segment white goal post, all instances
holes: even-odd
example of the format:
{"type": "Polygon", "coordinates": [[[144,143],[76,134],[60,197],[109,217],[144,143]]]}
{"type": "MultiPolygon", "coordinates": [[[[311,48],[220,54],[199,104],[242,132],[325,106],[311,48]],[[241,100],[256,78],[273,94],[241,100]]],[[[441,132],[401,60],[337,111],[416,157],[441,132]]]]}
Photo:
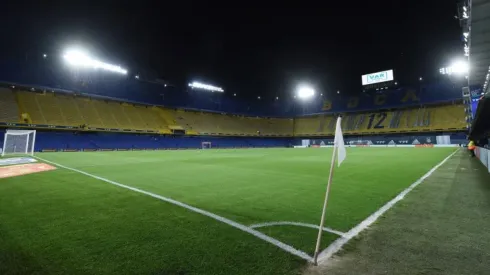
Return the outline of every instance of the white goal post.
{"type": "Polygon", "coordinates": [[[201,145],[201,149],[211,149],[211,142],[202,142],[201,145]]]}
{"type": "Polygon", "coordinates": [[[30,155],[34,155],[34,151],[36,135],[36,130],[8,130],[5,132],[1,156],[10,155],[20,155],[25,154],[30,155]]]}

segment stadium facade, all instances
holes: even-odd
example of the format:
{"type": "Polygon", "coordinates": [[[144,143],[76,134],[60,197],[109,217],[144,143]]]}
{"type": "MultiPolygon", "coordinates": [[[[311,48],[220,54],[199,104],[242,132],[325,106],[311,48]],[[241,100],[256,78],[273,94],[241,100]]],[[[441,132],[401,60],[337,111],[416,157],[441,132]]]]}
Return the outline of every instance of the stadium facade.
{"type": "Polygon", "coordinates": [[[339,95],[326,97],[319,95],[307,102],[298,100],[292,95],[279,100],[264,98],[252,102],[241,100],[229,94],[234,92],[214,93],[176,87],[162,80],[132,73],[114,74],[98,70],[82,69],[66,66],[61,58],[49,54],[50,58],[41,56],[27,60],[3,61],[0,65],[0,110],[0,124],[2,128],[26,128],[39,130],[36,151],[47,150],[116,150],[190,148],[201,148],[203,143],[211,142],[213,148],[246,147],[285,147],[303,144],[306,138],[313,145],[330,142],[333,136],[335,116],[343,115],[343,127],[347,142],[359,144],[418,143],[435,144],[438,136],[448,136],[451,143],[460,143],[464,141],[470,118],[469,100],[462,97],[461,88],[450,82],[425,83],[415,86],[397,86],[374,92],[350,97],[339,95]]]}

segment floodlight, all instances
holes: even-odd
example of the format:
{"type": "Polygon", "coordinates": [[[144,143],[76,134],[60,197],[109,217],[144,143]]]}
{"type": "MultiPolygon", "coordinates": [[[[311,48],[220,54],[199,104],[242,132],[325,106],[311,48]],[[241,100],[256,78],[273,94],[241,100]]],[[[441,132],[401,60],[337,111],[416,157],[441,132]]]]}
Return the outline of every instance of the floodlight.
{"type": "Polygon", "coordinates": [[[338,89],[337,94],[340,94],[340,91],[338,89]]]}
{"type": "Polygon", "coordinates": [[[469,67],[467,62],[459,61],[455,61],[451,66],[454,73],[467,73],[469,71],[469,67]]]}
{"type": "Polygon", "coordinates": [[[419,77],[419,81],[422,81],[424,79],[421,77],[419,77]]]}
{"type": "Polygon", "coordinates": [[[236,93],[234,93],[233,96],[236,96],[236,93]]]}
{"type": "Polygon", "coordinates": [[[280,97],[276,97],[276,100],[280,99],[278,98],[280,97]]]}
{"type": "Polygon", "coordinates": [[[218,87],[210,85],[197,82],[192,82],[187,85],[193,89],[196,88],[196,89],[200,89],[209,91],[214,92],[224,92],[224,90],[220,87],[218,87]]]}
{"type": "Polygon", "coordinates": [[[46,58],[47,56],[47,54],[43,54],[43,58],[46,58]]]}
{"type": "Polygon", "coordinates": [[[262,98],[260,96],[256,97],[260,100],[262,98]]]}
{"type": "Polygon", "coordinates": [[[96,60],[92,58],[86,53],[82,51],[78,50],[68,50],[63,56],[66,61],[72,66],[85,67],[90,67],[94,69],[101,69],[109,71],[123,74],[127,74],[127,70],[124,69],[119,66],[113,65],[96,60]]]}
{"type": "Polygon", "coordinates": [[[467,74],[469,71],[469,64],[465,61],[460,60],[453,62],[449,67],[441,68],[439,70],[441,74],[445,74],[449,75],[454,74],[467,74]]]}
{"type": "Polygon", "coordinates": [[[302,99],[306,99],[310,98],[314,95],[315,91],[310,87],[306,86],[300,86],[297,93],[298,97],[302,99]]]}
{"type": "Polygon", "coordinates": [[[135,75],[135,79],[139,79],[139,75],[135,75]]]}

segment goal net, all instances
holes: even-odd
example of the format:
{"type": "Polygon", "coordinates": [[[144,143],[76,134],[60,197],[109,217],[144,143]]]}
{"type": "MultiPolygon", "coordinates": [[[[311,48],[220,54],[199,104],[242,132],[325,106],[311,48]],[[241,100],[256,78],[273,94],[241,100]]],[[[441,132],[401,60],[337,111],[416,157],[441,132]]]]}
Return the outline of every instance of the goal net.
{"type": "Polygon", "coordinates": [[[211,149],[211,142],[202,142],[201,147],[203,149],[211,149]]]}
{"type": "Polygon", "coordinates": [[[21,154],[34,155],[34,148],[36,136],[36,130],[7,130],[4,136],[3,145],[3,149],[1,154],[2,156],[9,155],[23,155],[21,154]]]}

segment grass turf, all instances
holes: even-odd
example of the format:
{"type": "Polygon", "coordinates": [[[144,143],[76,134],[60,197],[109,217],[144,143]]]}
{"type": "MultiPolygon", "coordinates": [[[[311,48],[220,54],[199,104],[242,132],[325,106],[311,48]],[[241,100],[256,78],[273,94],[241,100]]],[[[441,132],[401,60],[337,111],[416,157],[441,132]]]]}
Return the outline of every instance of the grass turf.
{"type": "MultiPolygon", "coordinates": [[[[304,261],[237,229],[179,207],[64,169],[0,180],[0,273],[78,274],[204,274],[280,274],[295,273],[304,265],[304,261]]],[[[118,182],[168,197],[198,207],[246,225],[274,221],[292,221],[318,224],[326,185],[331,149],[256,149],[252,150],[151,151],[74,153],[42,153],[42,158],[118,182]]],[[[348,159],[336,170],[325,226],[346,232],[424,174],[454,150],[449,148],[353,148],[348,150],[348,159]]],[[[263,227],[258,230],[306,252],[312,254],[317,230],[291,226],[263,227]]],[[[335,239],[335,235],[326,233],[323,248],[335,239]]]]}
{"type": "Polygon", "coordinates": [[[312,268],[305,274],[312,275],[326,274],[333,275],[364,274],[445,274],[457,275],[490,274],[487,260],[490,256],[490,176],[488,170],[475,158],[470,158],[465,150],[461,150],[449,160],[420,186],[414,190],[367,231],[363,232],[359,238],[350,242],[339,256],[331,260],[328,265],[312,268]]]}

